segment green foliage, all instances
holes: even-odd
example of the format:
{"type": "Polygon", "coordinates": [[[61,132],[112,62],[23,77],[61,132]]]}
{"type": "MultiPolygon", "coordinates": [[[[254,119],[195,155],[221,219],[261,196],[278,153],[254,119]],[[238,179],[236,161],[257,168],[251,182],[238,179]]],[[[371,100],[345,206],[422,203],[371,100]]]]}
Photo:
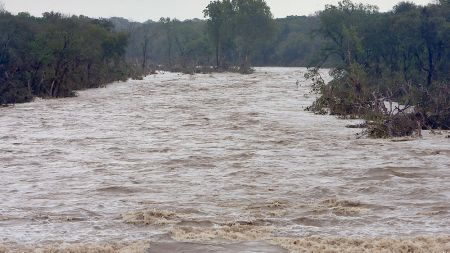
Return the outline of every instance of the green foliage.
{"type": "Polygon", "coordinates": [[[377,130],[370,132],[378,138],[380,133],[385,133],[389,136],[408,135],[412,134],[411,127],[438,128],[450,129],[450,108],[449,104],[450,88],[450,46],[449,42],[450,24],[450,10],[448,5],[444,3],[427,5],[423,7],[404,2],[398,4],[393,11],[380,14],[375,6],[355,4],[346,0],[335,6],[328,6],[319,15],[321,22],[320,32],[328,41],[323,50],[327,56],[334,55],[338,57],[339,63],[333,74],[334,80],[321,88],[321,96],[310,109],[320,113],[326,109],[332,114],[378,120],[377,130]],[[386,110],[384,103],[395,101],[408,107],[413,107],[418,116],[412,121],[408,110],[401,110],[396,113],[386,110]]]}
{"type": "Polygon", "coordinates": [[[173,68],[190,69],[198,65],[210,65],[210,56],[212,53],[210,46],[209,39],[205,31],[206,27],[206,22],[199,20],[194,20],[180,21],[175,19],[165,18],[160,19],[158,22],[134,23],[124,20],[114,18],[113,21],[117,30],[127,33],[129,36],[129,43],[125,54],[128,62],[143,65],[144,68],[149,68],[154,69],[164,67],[169,69],[173,68]]]}
{"type": "MultiPolygon", "coordinates": [[[[181,21],[164,18],[157,22],[149,21],[142,23],[131,22],[125,19],[117,18],[111,18],[117,31],[124,32],[129,35],[129,43],[126,54],[127,60],[135,64],[145,65],[152,68],[157,68],[162,65],[167,68],[191,68],[196,65],[201,66],[219,66],[219,70],[233,70],[235,66],[239,66],[242,59],[241,48],[242,44],[238,44],[237,36],[233,35],[235,24],[232,20],[221,16],[234,15],[230,0],[225,11],[217,11],[218,5],[227,1],[214,1],[205,10],[206,14],[213,13],[213,17],[205,21],[196,19],[181,21]]],[[[270,40],[262,39],[255,41],[255,45],[251,47],[248,58],[254,66],[311,66],[315,61],[317,55],[321,54],[320,48],[325,39],[319,34],[313,32],[319,28],[320,20],[315,16],[291,16],[286,18],[273,20],[273,33],[270,40]]],[[[325,66],[334,66],[336,60],[330,56],[325,66]]]]}
{"type": "Polygon", "coordinates": [[[66,17],[58,13],[43,13],[43,18],[36,18],[24,13],[15,16],[8,13],[0,13],[0,68],[0,104],[6,104],[30,101],[34,96],[47,97],[62,97],[74,95],[74,90],[100,86],[111,81],[124,79],[130,75],[129,67],[124,61],[125,52],[127,45],[127,36],[122,33],[113,32],[111,23],[104,20],[91,19],[83,16],[66,17]]]}
{"type": "Polygon", "coordinates": [[[117,31],[124,32],[129,35],[129,43],[126,54],[127,60],[135,64],[140,63],[151,68],[182,69],[186,72],[191,72],[197,69],[206,69],[210,66],[215,66],[222,70],[235,70],[234,66],[240,66],[245,61],[249,64],[254,57],[257,64],[264,65],[263,61],[268,64],[270,60],[274,62],[275,57],[262,59],[258,57],[263,52],[269,53],[274,51],[278,44],[274,40],[267,40],[275,35],[277,25],[270,14],[270,10],[263,0],[232,1],[228,0],[212,1],[205,9],[204,13],[208,20],[197,19],[181,21],[176,19],[162,18],[158,22],[150,21],[143,23],[131,22],[121,18],[114,18],[110,19],[117,31]],[[249,10],[254,7],[254,11],[249,10]]]}
{"type": "Polygon", "coordinates": [[[250,67],[250,56],[252,51],[263,46],[265,41],[270,41],[275,34],[275,24],[273,20],[273,16],[269,8],[264,0],[234,0],[232,3],[235,13],[234,17],[235,27],[235,40],[239,49],[241,68],[245,70],[250,67]]]}
{"type": "Polygon", "coordinates": [[[206,17],[208,17],[207,24],[208,34],[211,40],[214,44],[216,59],[216,65],[219,69],[221,66],[221,52],[226,50],[226,46],[232,44],[232,39],[233,25],[234,15],[233,6],[230,0],[218,0],[210,2],[203,12],[206,17]]]}
{"type": "Polygon", "coordinates": [[[271,40],[275,34],[275,25],[271,11],[267,4],[264,0],[217,0],[209,4],[204,11],[205,17],[208,17],[207,23],[208,31],[211,39],[214,43],[216,54],[216,65],[220,68],[220,52],[223,51],[223,45],[232,44],[239,57],[239,63],[241,71],[245,73],[250,70],[250,58],[251,54],[255,49],[260,48],[266,44],[265,42],[271,40]]]}

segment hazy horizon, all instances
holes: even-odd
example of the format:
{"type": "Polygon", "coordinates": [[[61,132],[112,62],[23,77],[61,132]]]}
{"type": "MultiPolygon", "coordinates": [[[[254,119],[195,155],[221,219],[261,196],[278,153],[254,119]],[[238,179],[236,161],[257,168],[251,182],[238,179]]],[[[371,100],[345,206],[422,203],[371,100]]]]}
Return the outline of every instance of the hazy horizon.
{"type": "MultiPolygon", "coordinates": [[[[181,20],[199,18],[204,18],[202,12],[211,0],[197,0],[193,1],[179,0],[130,0],[125,2],[117,0],[80,0],[71,2],[63,0],[40,0],[39,2],[32,0],[0,0],[5,4],[6,10],[13,13],[28,12],[35,16],[41,16],[42,13],[49,11],[59,12],[70,15],[85,15],[91,17],[100,17],[104,18],[117,17],[121,17],[136,21],[143,22],[149,20],[159,20],[160,17],[167,17],[176,18],[181,20]]],[[[319,0],[315,1],[295,0],[267,0],[275,17],[280,18],[293,15],[310,15],[323,9],[326,4],[336,4],[339,0],[319,0]]],[[[379,0],[371,1],[365,0],[363,1],[353,1],[367,4],[371,4],[379,6],[381,11],[387,11],[401,1],[383,0],[379,0]]],[[[432,0],[413,0],[412,2],[421,5],[429,4],[432,0]]]]}

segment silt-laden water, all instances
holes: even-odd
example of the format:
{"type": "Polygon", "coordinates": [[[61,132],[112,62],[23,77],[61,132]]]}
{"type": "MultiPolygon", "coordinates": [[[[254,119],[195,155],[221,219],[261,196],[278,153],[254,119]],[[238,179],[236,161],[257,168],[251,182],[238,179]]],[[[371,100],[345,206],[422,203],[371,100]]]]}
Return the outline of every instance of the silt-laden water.
{"type": "Polygon", "coordinates": [[[362,130],[345,128],[351,122],[330,116],[315,115],[303,110],[315,100],[303,76],[306,70],[299,68],[260,68],[252,75],[226,74],[185,75],[172,73],[161,73],[147,77],[143,80],[112,84],[104,88],[82,91],[77,98],[42,100],[0,109],[0,240],[6,252],[11,245],[33,246],[65,243],[81,245],[95,245],[103,243],[129,244],[149,240],[152,252],[176,252],[180,246],[190,252],[285,252],[273,244],[295,251],[295,247],[288,246],[297,238],[373,238],[421,238],[449,246],[450,222],[450,140],[447,133],[433,134],[426,132],[423,138],[406,141],[376,140],[355,136],[362,130]],[[190,242],[209,244],[204,246],[190,242]]]}

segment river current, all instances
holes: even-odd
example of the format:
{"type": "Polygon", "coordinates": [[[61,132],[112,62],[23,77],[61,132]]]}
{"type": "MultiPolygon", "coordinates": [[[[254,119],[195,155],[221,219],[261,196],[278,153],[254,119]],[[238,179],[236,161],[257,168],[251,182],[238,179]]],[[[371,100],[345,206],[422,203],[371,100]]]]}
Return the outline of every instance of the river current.
{"type": "Polygon", "coordinates": [[[111,84],[104,88],[82,91],[74,98],[42,100],[0,109],[0,252],[31,252],[38,248],[64,244],[68,247],[91,247],[92,252],[102,245],[98,252],[296,252],[302,252],[304,245],[322,245],[328,240],[337,240],[350,248],[359,242],[376,244],[405,243],[425,245],[433,252],[450,252],[450,141],[448,132],[425,133],[423,138],[399,140],[376,140],[357,136],[363,130],[344,127],[359,122],[339,119],[332,116],[315,115],[304,110],[316,97],[310,93],[310,83],[302,78],[306,70],[301,68],[257,68],[255,74],[245,75],[224,73],[189,75],[160,72],[145,79],[111,84]]]}

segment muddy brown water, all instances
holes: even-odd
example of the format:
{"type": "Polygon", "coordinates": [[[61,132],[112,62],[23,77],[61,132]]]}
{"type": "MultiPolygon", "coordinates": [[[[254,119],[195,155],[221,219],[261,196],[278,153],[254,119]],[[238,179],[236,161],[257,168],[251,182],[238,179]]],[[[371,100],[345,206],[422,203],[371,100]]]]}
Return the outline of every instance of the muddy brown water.
{"type": "Polygon", "coordinates": [[[34,247],[65,243],[69,245],[132,244],[143,240],[154,246],[145,252],[222,252],[283,252],[300,250],[292,246],[302,244],[294,238],[346,238],[350,240],[384,238],[421,238],[413,241],[436,246],[436,252],[450,250],[450,139],[444,137],[449,133],[433,134],[425,131],[424,138],[406,141],[374,140],[355,136],[361,130],[344,127],[355,122],[317,115],[304,111],[314,100],[309,83],[303,79],[304,68],[259,68],[253,75],[223,74],[189,75],[162,73],[147,77],[143,80],[112,84],[104,88],[81,91],[76,98],[42,100],[0,109],[0,242],[0,252],[20,247],[34,247]]]}

